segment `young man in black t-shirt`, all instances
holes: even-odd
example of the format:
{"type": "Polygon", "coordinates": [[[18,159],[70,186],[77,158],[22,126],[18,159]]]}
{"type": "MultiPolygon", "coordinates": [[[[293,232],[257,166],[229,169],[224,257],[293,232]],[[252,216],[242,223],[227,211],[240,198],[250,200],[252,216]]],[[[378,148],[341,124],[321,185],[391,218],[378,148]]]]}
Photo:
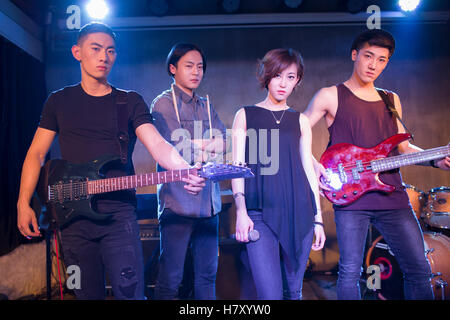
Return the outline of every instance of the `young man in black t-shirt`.
{"type": "MultiPolygon", "coordinates": [[[[52,93],[45,104],[40,123],[26,157],[23,166],[18,204],[18,229],[27,238],[41,236],[35,215],[29,204],[38,180],[40,170],[46,155],[54,139],[58,134],[62,158],[72,163],[84,163],[108,154],[119,154],[118,127],[115,97],[118,91],[107,82],[107,77],[116,59],[115,36],[109,27],[100,23],[90,23],[80,30],[77,42],[72,48],[73,57],[80,62],[81,74],[81,82],[52,93]]],[[[104,273],[106,272],[111,282],[115,299],[144,299],[143,260],[138,226],[135,214],[135,193],[127,191],[102,194],[95,203],[98,212],[111,214],[111,218],[106,221],[95,221],[84,218],[73,221],[61,230],[63,251],[66,264],[79,266],[81,273],[81,288],[75,290],[78,299],[105,299],[104,273]]],[[[107,175],[122,175],[132,173],[131,154],[136,138],[140,140],[157,162],[169,170],[185,169],[191,167],[172,146],[163,139],[154,126],[147,106],[141,96],[134,92],[127,92],[128,133],[130,146],[127,166],[114,172],[108,172],[107,175]]],[[[196,194],[204,187],[204,179],[190,175],[184,187],[188,193],[196,194]]]]}

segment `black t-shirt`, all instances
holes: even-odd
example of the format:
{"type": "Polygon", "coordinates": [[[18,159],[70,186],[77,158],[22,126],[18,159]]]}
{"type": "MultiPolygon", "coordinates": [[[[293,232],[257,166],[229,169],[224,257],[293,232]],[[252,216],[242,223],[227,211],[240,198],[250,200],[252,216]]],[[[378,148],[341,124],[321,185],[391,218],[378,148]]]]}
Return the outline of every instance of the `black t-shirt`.
{"type": "MultiPolygon", "coordinates": [[[[118,132],[117,109],[112,93],[99,97],[89,95],[82,89],[81,84],[73,85],[51,93],[44,106],[39,127],[58,132],[62,159],[66,160],[72,163],[84,163],[98,158],[107,154],[116,155],[120,154],[117,136],[118,132]]],[[[128,99],[128,127],[129,141],[134,144],[136,137],[135,132],[136,128],[145,123],[152,123],[152,117],[146,104],[141,96],[135,92],[129,91],[127,95],[128,99]]],[[[131,160],[132,147],[127,159],[131,160]]]]}
{"type": "MultiPolygon", "coordinates": [[[[99,97],[89,95],[82,89],[81,84],[72,85],[50,94],[44,106],[39,127],[58,132],[62,159],[72,163],[85,163],[106,155],[115,155],[120,156],[120,147],[118,136],[117,106],[114,97],[115,88],[110,94],[99,97]]],[[[128,161],[127,165],[109,167],[106,173],[106,177],[113,177],[134,174],[132,155],[136,138],[135,130],[142,124],[153,122],[149,109],[141,96],[134,91],[127,92],[128,126],[129,143],[128,152],[128,161]]],[[[135,190],[125,190],[101,194],[95,199],[94,208],[99,212],[112,212],[124,210],[131,204],[136,206],[135,190]]]]}

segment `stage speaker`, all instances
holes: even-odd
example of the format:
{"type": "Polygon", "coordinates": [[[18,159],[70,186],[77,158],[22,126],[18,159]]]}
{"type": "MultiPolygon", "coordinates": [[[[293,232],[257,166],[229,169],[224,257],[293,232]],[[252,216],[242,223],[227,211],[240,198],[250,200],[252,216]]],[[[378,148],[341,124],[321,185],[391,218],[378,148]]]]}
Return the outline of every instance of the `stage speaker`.
{"type": "Polygon", "coordinates": [[[157,211],[158,207],[157,200],[157,195],[153,193],[149,193],[147,194],[136,194],[137,204],[136,210],[137,216],[137,220],[156,219],[157,219],[157,211]]]}
{"type": "Polygon", "coordinates": [[[154,289],[158,271],[159,269],[159,260],[160,246],[159,239],[160,241],[158,219],[144,219],[138,221],[140,229],[140,238],[142,243],[144,263],[145,294],[148,299],[153,299],[154,295],[154,289]]]}

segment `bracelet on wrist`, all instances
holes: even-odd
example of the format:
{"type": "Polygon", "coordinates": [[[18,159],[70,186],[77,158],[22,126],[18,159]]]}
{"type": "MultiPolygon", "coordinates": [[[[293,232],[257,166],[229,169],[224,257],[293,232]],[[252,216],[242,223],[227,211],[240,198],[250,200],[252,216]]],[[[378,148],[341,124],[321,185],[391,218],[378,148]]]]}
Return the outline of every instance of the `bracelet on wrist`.
{"type": "Polygon", "coordinates": [[[236,199],[240,196],[245,197],[245,194],[242,192],[238,192],[234,194],[233,193],[233,198],[236,199]]]}
{"type": "Polygon", "coordinates": [[[319,225],[323,227],[324,227],[324,224],[322,222],[314,221],[314,225],[319,225]]]}
{"type": "Polygon", "coordinates": [[[435,160],[430,160],[429,162],[430,166],[434,167],[435,168],[440,168],[436,165],[435,160]]]}

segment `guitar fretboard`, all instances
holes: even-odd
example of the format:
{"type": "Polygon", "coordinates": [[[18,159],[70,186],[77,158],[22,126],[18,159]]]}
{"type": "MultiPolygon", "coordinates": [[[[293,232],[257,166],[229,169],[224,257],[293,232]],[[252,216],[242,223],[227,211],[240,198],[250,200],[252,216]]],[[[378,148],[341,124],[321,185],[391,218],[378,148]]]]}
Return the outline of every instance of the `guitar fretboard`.
{"type": "Polygon", "coordinates": [[[180,181],[184,178],[187,178],[189,174],[197,175],[198,169],[183,169],[177,170],[151,173],[138,175],[109,178],[98,180],[87,181],[88,194],[96,194],[117,191],[153,185],[163,183],[180,181]]]}
{"type": "Polygon", "coordinates": [[[398,168],[404,166],[428,162],[432,160],[443,158],[450,154],[450,145],[446,145],[448,146],[439,147],[419,152],[390,157],[382,159],[371,161],[371,167],[373,172],[379,172],[386,171],[398,168]]]}

